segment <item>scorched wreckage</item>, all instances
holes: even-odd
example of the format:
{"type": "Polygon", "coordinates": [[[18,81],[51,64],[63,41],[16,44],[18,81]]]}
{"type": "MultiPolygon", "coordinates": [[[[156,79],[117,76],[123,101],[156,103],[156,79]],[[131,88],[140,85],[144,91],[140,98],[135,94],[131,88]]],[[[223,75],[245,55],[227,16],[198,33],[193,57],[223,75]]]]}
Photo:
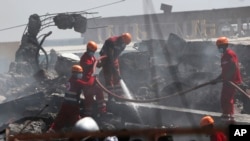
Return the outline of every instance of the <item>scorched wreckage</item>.
{"type": "MultiPolygon", "coordinates": [[[[104,86],[104,80],[102,69],[96,77],[96,84],[104,91],[108,114],[103,117],[94,112],[92,116],[94,120],[98,123],[100,130],[112,130],[151,128],[158,129],[159,133],[166,129],[171,129],[177,127],[194,127],[199,123],[195,122],[204,115],[213,115],[218,121],[220,114],[220,95],[221,85],[210,85],[210,81],[220,73],[220,57],[213,41],[186,41],[176,35],[171,33],[167,40],[159,39],[151,39],[138,42],[133,45],[134,52],[126,52],[119,56],[121,79],[126,84],[122,88],[124,94],[117,94],[104,86]],[[108,95],[114,96],[115,100],[108,100],[108,95]]],[[[28,24],[22,37],[20,48],[16,51],[15,61],[10,64],[8,73],[1,74],[1,95],[2,101],[0,105],[0,110],[2,114],[0,117],[2,134],[7,139],[23,133],[45,133],[54,120],[64,99],[67,81],[71,72],[71,67],[76,64],[79,64],[79,60],[69,55],[60,54],[51,49],[49,56],[42,46],[44,41],[52,32],[39,35],[42,30],[50,26],[54,23],[59,29],[73,29],[77,32],[84,33],[86,30],[87,19],[81,15],[90,13],[62,13],[56,14],[40,16],[36,14],[30,15],[28,24]],[[45,59],[41,62],[41,53],[45,59]]],[[[250,46],[235,43],[229,46],[238,54],[243,80],[246,85],[250,85],[250,62],[249,58],[250,46]]],[[[235,115],[235,121],[241,123],[249,123],[248,115],[250,112],[249,97],[241,92],[235,96],[236,101],[235,105],[237,113],[235,115]]],[[[85,101],[83,96],[79,101],[79,105],[82,106],[85,101]]],[[[70,132],[71,128],[65,127],[62,132],[70,132]]],[[[81,107],[81,113],[84,113],[84,108],[81,107]]],[[[98,109],[95,105],[93,108],[98,109]]]]}

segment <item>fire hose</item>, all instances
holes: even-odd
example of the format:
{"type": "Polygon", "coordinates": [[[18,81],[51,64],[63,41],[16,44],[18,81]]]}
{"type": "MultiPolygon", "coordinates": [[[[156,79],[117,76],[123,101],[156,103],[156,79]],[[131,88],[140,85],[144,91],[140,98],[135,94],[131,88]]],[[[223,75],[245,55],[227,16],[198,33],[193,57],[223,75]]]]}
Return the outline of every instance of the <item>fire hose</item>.
{"type": "MultiPolygon", "coordinates": [[[[95,78],[96,82],[101,88],[103,91],[112,96],[119,99],[120,100],[128,102],[143,103],[155,102],[158,101],[172,97],[172,96],[183,95],[187,93],[200,88],[214,83],[214,81],[213,80],[196,86],[186,90],[169,95],[157,98],[154,98],[145,100],[141,100],[126,98],[118,95],[114,93],[109,90],[100,82],[98,78],[95,78]]],[[[243,94],[249,98],[250,98],[250,95],[247,93],[241,88],[236,84],[231,81],[225,81],[227,82],[236,89],[243,94]]],[[[100,56],[102,57],[98,58],[93,67],[94,72],[95,72],[97,64],[99,61],[107,57],[108,56],[100,56]]],[[[217,82],[221,82],[223,81],[219,81],[217,82]]]]}
{"type": "Polygon", "coordinates": [[[250,98],[250,94],[249,94],[246,92],[236,84],[234,82],[230,81],[228,81],[229,84],[235,88],[241,93],[248,97],[249,98],[250,98]]]}
{"type": "Polygon", "coordinates": [[[154,102],[165,99],[169,98],[173,96],[182,95],[194,90],[198,89],[207,85],[210,85],[211,83],[212,82],[207,82],[200,85],[196,86],[184,91],[179,92],[169,95],[158,98],[149,99],[145,100],[139,100],[126,98],[118,95],[110,91],[104,87],[98,79],[99,78],[96,78],[96,82],[104,91],[110,95],[123,101],[131,102],[140,103],[145,103],[154,102]]]}
{"type": "MultiPolygon", "coordinates": [[[[100,82],[98,78],[95,78],[96,82],[101,88],[103,91],[112,96],[119,99],[120,100],[128,102],[143,103],[155,102],[158,101],[169,98],[173,96],[182,95],[192,91],[211,84],[214,82],[212,81],[210,81],[199,85],[186,90],[185,91],[177,92],[173,94],[157,98],[154,98],[145,100],[141,100],[126,98],[118,95],[114,93],[109,90],[100,82]]],[[[101,57],[97,59],[97,60],[94,64],[93,68],[94,72],[95,72],[97,64],[99,61],[107,57],[108,56],[101,56],[101,57]]]]}

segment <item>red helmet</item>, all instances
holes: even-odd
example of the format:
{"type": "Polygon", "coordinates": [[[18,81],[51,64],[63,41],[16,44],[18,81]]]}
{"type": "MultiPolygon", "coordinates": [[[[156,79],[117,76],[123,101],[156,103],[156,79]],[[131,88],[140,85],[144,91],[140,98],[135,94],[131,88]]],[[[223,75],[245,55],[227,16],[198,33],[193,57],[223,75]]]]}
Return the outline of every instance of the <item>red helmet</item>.
{"type": "Polygon", "coordinates": [[[218,46],[223,45],[228,45],[228,38],[226,37],[219,37],[216,42],[217,47],[218,46]]]}
{"type": "Polygon", "coordinates": [[[76,72],[81,73],[83,72],[83,68],[79,65],[73,65],[72,68],[72,72],[76,72]]]}
{"type": "Polygon", "coordinates": [[[122,36],[122,38],[125,44],[127,45],[131,42],[131,38],[132,38],[130,33],[123,33],[122,36]]]}
{"type": "Polygon", "coordinates": [[[95,52],[97,49],[97,44],[93,41],[89,41],[87,44],[87,49],[89,49],[91,51],[95,52]]]}
{"type": "Polygon", "coordinates": [[[209,125],[213,125],[214,123],[214,119],[210,116],[205,116],[201,119],[200,124],[201,127],[209,125]]]}

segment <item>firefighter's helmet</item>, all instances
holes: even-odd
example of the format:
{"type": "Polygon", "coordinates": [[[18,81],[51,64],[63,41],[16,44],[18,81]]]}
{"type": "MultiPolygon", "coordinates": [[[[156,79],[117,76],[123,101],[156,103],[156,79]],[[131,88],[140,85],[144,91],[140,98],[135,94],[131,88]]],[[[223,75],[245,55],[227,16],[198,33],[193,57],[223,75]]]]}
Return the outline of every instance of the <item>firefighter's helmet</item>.
{"type": "Polygon", "coordinates": [[[97,50],[97,44],[93,41],[89,41],[87,44],[87,49],[94,52],[97,50]]]}
{"type": "Polygon", "coordinates": [[[201,127],[209,125],[213,125],[214,123],[214,119],[210,116],[205,116],[201,119],[200,124],[201,127]]]}
{"type": "Polygon", "coordinates": [[[131,42],[131,38],[132,38],[130,33],[123,33],[122,36],[122,38],[125,44],[127,45],[131,42]]]}
{"type": "Polygon", "coordinates": [[[72,72],[76,72],[81,73],[83,72],[83,68],[79,65],[73,65],[72,68],[72,72]]]}
{"type": "Polygon", "coordinates": [[[219,37],[216,42],[217,47],[218,46],[223,45],[228,45],[228,38],[223,36],[221,37],[219,37]]]}

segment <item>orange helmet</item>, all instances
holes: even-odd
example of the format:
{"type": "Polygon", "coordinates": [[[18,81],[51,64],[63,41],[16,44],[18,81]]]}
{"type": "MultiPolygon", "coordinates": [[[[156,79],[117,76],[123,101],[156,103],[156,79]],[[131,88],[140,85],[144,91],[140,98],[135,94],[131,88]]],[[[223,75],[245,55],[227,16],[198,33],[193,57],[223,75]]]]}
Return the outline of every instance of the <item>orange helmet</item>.
{"type": "Polygon", "coordinates": [[[93,41],[89,41],[87,44],[87,49],[89,49],[91,51],[95,52],[97,49],[97,44],[93,41]]]}
{"type": "Polygon", "coordinates": [[[129,33],[123,33],[122,36],[122,38],[125,44],[128,45],[131,41],[131,34],[129,33]]]}
{"type": "Polygon", "coordinates": [[[226,37],[219,37],[216,42],[216,44],[217,46],[222,45],[228,45],[228,38],[226,37]]]}
{"type": "Polygon", "coordinates": [[[201,119],[200,124],[201,127],[209,125],[213,125],[214,123],[214,119],[210,116],[205,116],[201,119]]]}
{"type": "Polygon", "coordinates": [[[72,68],[72,72],[76,72],[81,73],[83,72],[83,68],[79,65],[73,65],[72,68]]]}

